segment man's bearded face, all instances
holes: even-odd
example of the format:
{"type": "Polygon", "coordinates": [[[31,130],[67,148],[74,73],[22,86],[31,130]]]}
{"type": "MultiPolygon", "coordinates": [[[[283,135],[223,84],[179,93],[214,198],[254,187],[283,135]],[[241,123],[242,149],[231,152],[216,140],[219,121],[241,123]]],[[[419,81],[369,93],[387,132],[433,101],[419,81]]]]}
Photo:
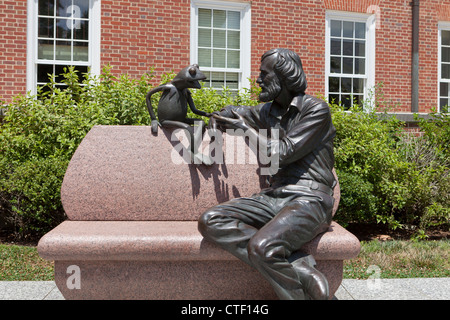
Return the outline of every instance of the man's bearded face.
{"type": "Polygon", "coordinates": [[[268,102],[274,100],[281,92],[281,85],[279,80],[277,76],[276,76],[269,82],[261,84],[262,91],[261,92],[259,96],[260,101],[264,102],[268,102]]]}
{"type": "Polygon", "coordinates": [[[260,76],[257,80],[257,82],[260,86],[262,90],[259,96],[260,101],[264,102],[268,102],[274,100],[280,94],[282,89],[280,81],[273,68],[275,61],[273,56],[269,56],[262,61],[260,70],[261,70],[260,76]]]}

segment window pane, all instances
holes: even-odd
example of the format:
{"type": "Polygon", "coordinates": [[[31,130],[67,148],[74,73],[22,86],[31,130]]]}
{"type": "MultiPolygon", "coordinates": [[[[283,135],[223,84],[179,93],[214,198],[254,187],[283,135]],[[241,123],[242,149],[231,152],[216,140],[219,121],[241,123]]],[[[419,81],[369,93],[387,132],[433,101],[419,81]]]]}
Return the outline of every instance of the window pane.
{"type": "Polygon", "coordinates": [[[198,30],[198,46],[203,47],[211,47],[211,29],[204,29],[202,28],[198,30]]]}
{"type": "Polygon", "coordinates": [[[218,48],[225,48],[226,46],[226,31],[224,30],[213,30],[213,47],[218,48]]]}
{"type": "Polygon", "coordinates": [[[237,73],[226,73],[226,86],[230,89],[238,89],[239,81],[238,82],[239,76],[239,74],[237,73]]]}
{"type": "Polygon", "coordinates": [[[57,12],[56,11],[57,16],[62,17],[71,17],[72,15],[72,8],[68,8],[72,5],[72,0],[56,0],[56,4],[57,12]]]}
{"type": "Polygon", "coordinates": [[[355,40],[355,56],[358,56],[365,57],[365,41],[363,40],[355,40]]]}
{"type": "Polygon", "coordinates": [[[339,94],[330,94],[328,100],[329,103],[339,104],[340,99],[339,94]]]}
{"type": "Polygon", "coordinates": [[[226,50],[213,50],[213,67],[225,68],[226,66],[226,60],[225,62],[226,56],[226,50]]]}
{"type": "Polygon", "coordinates": [[[211,86],[214,88],[221,88],[226,85],[225,84],[224,77],[224,73],[218,72],[211,72],[211,86]]]}
{"type": "Polygon", "coordinates": [[[443,112],[447,112],[448,108],[445,107],[448,106],[448,100],[446,97],[445,99],[441,98],[440,101],[440,111],[443,112]]]}
{"type": "Polygon", "coordinates": [[[62,75],[63,73],[67,73],[68,69],[66,65],[55,65],[55,72],[54,72],[56,77],[55,78],[56,83],[62,83],[62,82],[64,78],[62,75]]]}
{"type": "Polygon", "coordinates": [[[86,66],[76,66],[75,69],[77,72],[79,79],[82,80],[82,78],[84,75],[84,74],[88,73],[88,67],[86,66]]]}
{"type": "Polygon", "coordinates": [[[450,62],[450,48],[448,47],[442,47],[441,54],[441,61],[444,62],[450,62]]]}
{"type": "Polygon", "coordinates": [[[56,33],[56,37],[62,39],[71,39],[71,33],[73,20],[71,19],[56,19],[57,30],[56,33]]]}
{"type": "Polygon", "coordinates": [[[76,27],[74,31],[74,39],[81,40],[87,40],[89,39],[88,26],[88,21],[76,20],[76,27]]]}
{"type": "Polygon", "coordinates": [[[39,40],[38,43],[38,59],[46,59],[53,60],[54,46],[54,41],[52,40],[39,40]]]}
{"type": "Polygon", "coordinates": [[[340,21],[335,20],[331,20],[330,23],[331,32],[330,30],[331,37],[332,36],[342,37],[341,36],[342,22],[340,21]]]}
{"type": "Polygon", "coordinates": [[[211,67],[211,49],[198,49],[198,60],[199,66],[204,67],[211,67]]]}
{"type": "Polygon", "coordinates": [[[230,49],[239,49],[240,47],[240,32],[238,31],[228,31],[227,43],[227,47],[230,49]]]}
{"type": "Polygon", "coordinates": [[[341,55],[341,40],[339,39],[331,39],[331,44],[330,53],[333,55],[341,55]]]}
{"type": "Polygon", "coordinates": [[[355,38],[365,39],[365,31],[366,25],[365,23],[355,22],[355,38]]]}
{"type": "Polygon", "coordinates": [[[329,92],[340,92],[340,78],[338,77],[329,77],[329,92]]]}
{"type": "Polygon", "coordinates": [[[38,15],[54,16],[54,0],[39,0],[38,9],[38,15]]]}
{"type": "Polygon", "coordinates": [[[213,13],[213,27],[218,28],[226,28],[226,11],[218,10],[214,10],[213,13]]]}
{"type": "Polygon", "coordinates": [[[345,110],[349,110],[351,108],[352,104],[352,100],[350,95],[342,95],[341,98],[341,103],[343,106],[345,110]]]}
{"type": "Polygon", "coordinates": [[[341,73],[341,58],[339,57],[330,57],[330,72],[333,73],[341,73]]]}
{"type": "Polygon", "coordinates": [[[37,67],[37,82],[45,83],[49,82],[49,74],[52,74],[53,72],[53,65],[38,64],[37,67]]]}
{"type": "Polygon", "coordinates": [[[353,50],[353,40],[343,40],[343,55],[352,56],[354,55],[353,50]]]}
{"type": "Polygon", "coordinates": [[[87,61],[89,60],[88,43],[86,42],[73,42],[73,60],[76,61],[87,61]]]}
{"type": "Polygon", "coordinates": [[[343,37],[347,37],[352,38],[354,37],[353,29],[354,23],[352,22],[347,21],[343,21],[343,37]]]}
{"type": "Polygon", "coordinates": [[[358,78],[354,78],[353,81],[353,93],[364,93],[364,79],[358,78]]]}
{"type": "Polygon", "coordinates": [[[54,19],[52,18],[39,18],[38,21],[38,37],[54,38],[54,19]]]}
{"type": "Polygon", "coordinates": [[[344,93],[351,93],[352,87],[352,78],[341,78],[341,92],[344,93]]]}
{"type": "Polygon", "coordinates": [[[206,77],[206,79],[202,81],[199,82],[205,87],[211,87],[210,81],[211,77],[211,73],[207,71],[203,71],[203,73],[206,77]]]}
{"type": "Polygon", "coordinates": [[[199,22],[198,22],[200,27],[211,27],[212,11],[213,10],[207,9],[198,9],[199,18],[199,22]]]}
{"type": "Polygon", "coordinates": [[[89,0],[74,0],[73,3],[75,7],[76,5],[79,9],[79,17],[73,16],[76,18],[89,18],[89,0]]]}
{"type": "Polygon", "coordinates": [[[230,29],[240,29],[240,12],[238,11],[228,11],[228,20],[227,27],[230,29]]]}
{"type": "Polygon", "coordinates": [[[55,50],[55,60],[71,60],[71,42],[69,41],[56,41],[55,50]]]}
{"type": "Polygon", "coordinates": [[[446,30],[443,30],[441,31],[442,45],[450,45],[450,31],[446,30]]]}
{"type": "Polygon", "coordinates": [[[355,74],[365,74],[365,59],[363,58],[355,58],[355,74]]]}
{"type": "Polygon", "coordinates": [[[353,58],[343,58],[343,69],[342,73],[351,74],[353,74],[353,58]]]}
{"type": "Polygon", "coordinates": [[[353,103],[359,105],[357,106],[362,106],[364,102],[364,100],[363,95],[353,95],[353,103]]]}
{"type": "Polygon", "coordinates": [[[441,78],[446,79],[450,79],[450,65],[446,64],[442,64],[441,74],[441,78]]]}
{"type": "Polygon", "coordinates": [[[238,51],[228,51],[227,54],[227,67],[230,68],[240,68],[240,64],[239,60],[240,56],[240,52],[238,51]]]}
{"type": "Polygon", "coordinates": [[[449,87],[448,83],[442,82],[440,84],[440,96],[447,97],[448,95],[448,87],[449,87]]]}

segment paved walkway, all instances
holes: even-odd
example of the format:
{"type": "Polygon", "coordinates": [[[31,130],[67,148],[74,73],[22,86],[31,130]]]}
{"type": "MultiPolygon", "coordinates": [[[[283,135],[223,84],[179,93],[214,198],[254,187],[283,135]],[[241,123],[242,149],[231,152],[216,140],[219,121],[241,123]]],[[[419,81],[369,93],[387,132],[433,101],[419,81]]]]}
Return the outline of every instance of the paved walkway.
{"type": "MultiPolygon", "coordinates": [[[[413,279],[383,279],[359,280],[345,279],[335,295],[335,299],[340,300],[450,300],[450,278],[415,278],[413,279]]],[[[4,281],[0,283],[0,300],[63,300],[63,297],[53,281],[4,281]]]]}

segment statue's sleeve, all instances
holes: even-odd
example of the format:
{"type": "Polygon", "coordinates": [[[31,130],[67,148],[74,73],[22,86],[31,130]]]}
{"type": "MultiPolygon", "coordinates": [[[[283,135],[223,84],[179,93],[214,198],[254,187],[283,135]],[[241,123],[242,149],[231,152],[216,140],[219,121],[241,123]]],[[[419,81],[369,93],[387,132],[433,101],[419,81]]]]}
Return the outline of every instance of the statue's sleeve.
{"type": "Polygon", "coordinates": [[[284,137],[278,140],[272,140],[269,142],[270,148],[270,153],[279,152],[279,165],[286,165],[294,162],[304,157],[318,147],[334,137],[335,131],[332,123],[330,110],[326,103],[321,104],[317,104],[309,109],[305,115],[288,131],[284,137]]]}
{"type": "Polygon", "coordinates": [[[222,109],[219,113],[222,116],[230,118],[234,118],[235,117],[232,112],[233,111],[241,115],[245,120],[248,125],[256,130],[264,128],[264,129],[268,129],[266,122],[267,118],[266,114],[268,109],[269,105],[265,104],[261,104],[254,106],[235,106],[229,105],[222,109]]]}

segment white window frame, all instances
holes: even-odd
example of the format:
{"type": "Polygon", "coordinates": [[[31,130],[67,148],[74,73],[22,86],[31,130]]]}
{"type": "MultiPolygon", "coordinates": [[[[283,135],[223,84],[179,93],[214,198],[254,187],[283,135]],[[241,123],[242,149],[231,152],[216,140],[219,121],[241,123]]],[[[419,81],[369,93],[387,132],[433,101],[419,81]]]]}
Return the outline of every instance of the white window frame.
{"type": "Polygon", "coordinates": [[[101,0],[90,0],[89,33],[89,43],[88,47],[89,57],[88,62],[83,62],[79,63],[75,61],[45,60],[38,60],[38,0],[27,0],[27,83],[27,91],[31,93],[31,95],[36,95],[37,91],[37,65],[41,63],[74,65],[88,65],[91,75],[100,75],[100,53],[101,31],[101,0]]]}
{"type": "Polygon", "coordinates": [[[364,91],[365,111],[369,111],[375,107],[374,95],[370,96],[370,91],[375,89],[375,54],[376,36],[375,32],[376,26],[376,14],[369,14],[329,10],[326,12],[325,21],[326,25],[325,26],[325,96],[328,100],[329,92],[329,77],[335,75],[341,77],[350,77],[355,78],[355,76],[341,73],[342,74],[331,74],[330,69],[330,20],[340,20],[366,23],[366,44],[365,48],[366,52],[365,69],[365,76],[363,77],[366,81],[364,91]]]}
{"type": "MultiPolygon", "coordinates": [[[[441,78],[442,74],[442,50],[442,31],[450,31],[450,22],[438,22],[438,42],[437,46],[438,50],[438,72],[437,93],[437,108],[438,112],[442,112],[440,104],[441,95],[440,94],[440,83],[443,82],[447,82],[449,86],[449,92],[450,90],[450,80],[448,79],[443,79],[441,78]]],[[[450,102],[448,105],[449,109],[448,111],[450,112],[450,102]]],[[[450,92],[449,94],[449,101],[450,99],[450,92]]]]}
{"type": "Polygon", "coordinates": [[[190,60],[191,64],[198,63],[198,8],[240,11],[241,13],[241,26],[240,49],[240,68],[227,68],[201,67],[201,71],[234,72],[240,74],[239,87],[237,89],[250,88],[250,83],[249,79],[251,75],[251,11],[249,3],[245,3],[221,1],[191,0],[191,12],[190,45],[190,60]]]}

